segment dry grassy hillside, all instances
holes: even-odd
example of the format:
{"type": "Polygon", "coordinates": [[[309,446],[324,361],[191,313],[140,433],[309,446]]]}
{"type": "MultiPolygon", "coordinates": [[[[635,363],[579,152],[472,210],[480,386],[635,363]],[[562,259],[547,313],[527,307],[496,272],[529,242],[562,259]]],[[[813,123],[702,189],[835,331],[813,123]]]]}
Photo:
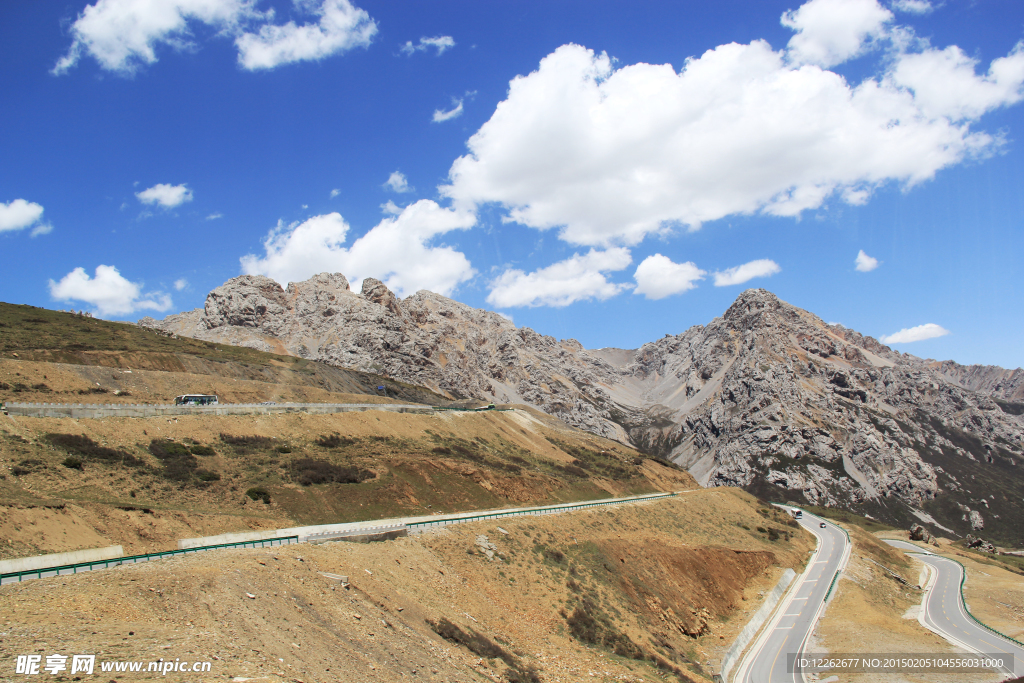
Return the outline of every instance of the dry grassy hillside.
{"type": "MultiPolygon", "coordinates": [[[[535,518],[520,517],[463,525],[391,542],[364,545],[344,543],[211,553],[6,586],[0,593],[5,635],[0,641],[0,661],[28,652],[102,652],[100,660],[153,660],[160,658],[213,661],[210,675],[178,677],[192,681],[249,680],[353,683],[408,680],[457,682],[510,681],[705,681],[717,666],[721,653],[759,604],[759,593],[772,587],[783,567],[801,568],[812,540],[738,490],[698,490],[658,502],[535,518]],[[352,585],[347,591],[318,572],[349,575],[352,585]],[[757,528],[777,528],[776,541],[757,528]]],[[[119,681],[155,679],[159,676],[109,674],[119,681]]]]}
{"type": "Polygon", "coordinates": [[[676,467],[643,457],[620,444],[568,428],[550,417],[526,408],[503,412],[414,415],[373,411],[330,415],[200,416],[165,418],[50,419],[0,416],[0,539],[0,556],[10,557],[116,543],[135,553],[174,547],[178,538],[249,529],[347,521],[567,501],[695,487],[692,477],[676,467]]]}

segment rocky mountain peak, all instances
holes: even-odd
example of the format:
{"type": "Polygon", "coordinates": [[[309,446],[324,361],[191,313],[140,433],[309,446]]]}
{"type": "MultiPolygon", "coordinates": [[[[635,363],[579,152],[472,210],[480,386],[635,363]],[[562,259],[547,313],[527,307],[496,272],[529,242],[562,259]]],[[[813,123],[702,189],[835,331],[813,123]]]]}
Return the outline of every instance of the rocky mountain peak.
{"type": "Polygon", "coordinates": [[[373,278],[365,278],[362,283],[361,295],[366,299],[382,306],[397,316],[402,316],[402,311],[399,301],[395,294],[382,282],[373,278]]]}

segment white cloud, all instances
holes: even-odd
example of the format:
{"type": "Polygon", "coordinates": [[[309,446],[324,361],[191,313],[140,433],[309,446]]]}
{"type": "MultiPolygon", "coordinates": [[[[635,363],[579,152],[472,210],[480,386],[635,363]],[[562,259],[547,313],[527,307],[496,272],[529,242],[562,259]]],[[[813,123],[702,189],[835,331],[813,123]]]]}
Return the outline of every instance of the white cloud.
{"type": "Polygon", "coordinates": [[[176,280],[173,284],[175,291],[181,291],[185,289],[189,286],[188,279],[183,278],[176,280]]]}
{"type": "Polygon", "coordinates": [[[921,15],[930,13],[934,8],[928,0],[893,0],[891,5],[894,10],[908,13],[921,15]]]}
{"type": "Polygon", "coordinates": [[[39,221],[44,211],[43,205],[21,199],[16,199],[6,203],[0,202],[0,232],[20,230],[33,225],[39,221]]]}
{"type": "Polygon", "coordinates": [[[157,47],[168,47],[179,50],[196,48],[191,29],[195,24],[203,24],[215,30],[218,37],[235,37],[239,63],[246,69],[264,69],[295,61],[320,59],[356,47],[368,45],[376,31],[376,25],[366,12],[353,6],[346,0],[293,0],[295,10],[316,17],[318,22],[299,26],[292,22],[282,25],[272,25],[273,9],[262,12],[257,10],[258,0],[99,0],[83,9],[71,27],[73,42],[66,55],[57,62],[52,72],[59,75],[74,67],[84,54],[96,59],[102,69],[130,76],[141,67],[157,62],[157,47]]]}
{"type": "Polygon", "coordinates": [[[169,295],[159,292],[142,294],[142,283],[134,283],[124,278],[115,266],[99,265],[95,271],[95,277],[90,277],[82,267],[76,268],[57,282],[49,280],[50,295],[55,299],[65,301],[77,300],[93,305],[101,316],[118,316],[125,315],[141,310],[153,310],[162,312],[171,308],[172,302],[169,295]]]}
{"type": "Polygon", "coordinates": [[[381,205],[380,207],[383,213],[394,215],[398,215],[402,212],[403,208],[395,204],[392,200],[388,200],[386,203],[381,205]]]}
{"type": "Polygon", "coordinates": [[[940,337],[950,334],[949,331],[934,323],[930,323],[910,328],[905,328],[894,334],[882,336],[878,339],[884,344],[899,344],[920,341],[940,337]]]}
{"type": "Polygon", "coordinates": [[[630,251],[624,248],[613,248],[603,251],[591,250],[585,255],[575,254],[570,258],[528,274],[518,269],[507,270],[491,282],[491,290],[485,301],[500,308],[527,306],[531,307],[540,306],[564,307],[578,301],[591,299],[606,300],[631,285],[607,282],[606,273],[623,270],[632,262],[630,251]]]}
{"type": "Polygon", "coordinates": [[[141,203],[152,205],[158,204],[162,207],[167,209],[176,207],[193,199],[192,191],[184,184],[173,186],[169,184],[159,184],[137,193],[136,196],[141,203]]]}
{"type": "MultiPolygon", "coordinates": [[[[301,61],[317,60],[358,47],[367,47],[377,31],[377,26],[367,12],[354,6],[347,0],[323,0],[322,5],[311,13],[320,17],[318,23],[298,26],[293,21],[283,25],[263,25],[257,33],[244,33],[235,40],[239,52],[238,61],[243,68],[251,70],[270,69],[283,64],[301,61]]],[[[309,7],[312,3],[305,0],[295,0],[296,7],[309,7]]]]}
{"type": "Polygon", "coordinates": [[[855,260],[855,269],[860,272],[869,272],[877,268],[879,264],[878,260],[866,254],[863,250],[859,250],[858,254],[855,260]]]}
{"type": "Polygon", "coordinates": [[[341,189],[332,189],[330,192],[330,199],[332,199],[339,195],[341,191],[339,190],[341,189]]]}
{"type": "Polygon", "coordinates": [[[796,10],[784,13],[781,20],[783,25],[797,32],[788,43],[788,56],[796,64],[812,64],[827,68],[841,63],[864,52],[873,41],[886,35],[886,27],[894,18],[892,13],[878,4],[877,0],[811,0],[796,10]]]}
{"type": "Polygon", "coordinates": [[[214,220],[219,219],[223,217],[223,214],[219,213],[214,213],[207,216],[206,216],[205,220],[214,220]]]}
{"type": "MultiPolygon", "coordinates": [[[[790,51],[774,51],[767,42],[722,45],[688,60],[679,73],[670,65],[635,64],[618,67],[611,58],[576,45],[564,45],[543,59],[536,71],[511,81],[507,97],[468,142],[469,152],[454,162],[443,194],[465,208],[498,202],[512,220],[540,230],[558,228],[561,238],[573,244],[599,246],[636,244],[652,233],[666,234],[681,225],[696,229],[706,222],[737,214],[799,215],[833,198],[862,205],[880,185],[895,181],[909,187],[932,178],[939,170],[991,152],[1000,145],[1000,137],[970,130],[971,117],[1020,100],[1024,55],[1018,50],[992,63],[988,76],[978,76],[950,50],[923,49],[913,55],[898,51],[911,44],[885,38],[890,49],[877,74],[856,84],[829,70],[790,62],[790,51]]],[[[792,16],[806,38],[816,36],[825,55],[847,55],[864,47],[828,33],[799,11],[792,16]]],[[[861,20],[848,28],[858,41],[868,26],[879,27],[887,11],[872,3],[850,4],[861,20]]],[[[846,7],[819,1],[813,8],[846,7]]]]}
{"type": "Polygon", "coordinates": [[[413,188],[409,185],[406,177],[398,170],[392,173],[384,184],[388,188],[397,193],[405,193],[413,190],[413,188]]]}
{"type": "Polygon", "coordinates": [[[438,56],[455,46],[455,42],[451,36],[436,36],[434,37],[421,37],[418,44],[413,44],[412,41],[407,41],[400,49],[403,54],[411,55],[418,51],[424,51],[430,48],[435,48],[438,56]]]}
{"type": "Polygon", "coordinates": [[[923,114],[932,117],[944,117],[954,121],[977,119],[988,111],[1021,101],[1024,95],[1024,43],[1019,41],[1008,56],[993,60],[986,75],[979,77],[976,72],[977,60],[969,57],[956,45],[940,50],[930,49],[917,53],[900,55],[891,76],[892,82],[913,92],[915,101],[923,114]]]}
{"type": "Polygon", "coordinates": [[[434,111],[432,119],[433,122],[442,122],[459,117],[463,112],[463,99],[457,99],[453,98],[453,108],[447,111],[439,110],[434,111]]]}
{"type": "Polygon", "coordinates": [[[699,268],[692,262],[677,264],[659,253],[648,257],[639,265],[634,275],[637,285],[633,293],[645,295],[649,299],[658,300],[674,294],[685,292],[696,287],[696,282],[704,278],[707,273],[699,268]]]}
{"type": "Polygon", "coordinates": [[[193,46],[188,25],[190,21],[204,23],[223,32],[236,32],[243,22],[265,16],[255,10],[253,0],[98,0],[95,4],[85,7],[71,27],[73,42],[67,54],[57,62],[52,73],[60,74],[75,66],[83,54],[88,54],[97,60],[102,68],[127,75],[136,72],[140,66],[157,62],[155,48],[159,45],[166,45],[179,50],[193,46]]]}
{"type": "Polygon", "coordinates": [[[780,266],[772,260],[764,259],[759,259],[738,266],[714,273],[714,285],[718,287],[742,284],[754,278],[761,277],[767,277],[781,272],[780,266]]]}
{"type": "Polygon", "coordinates": [[[52,225],[48,223],[40,223],[33,228],[30,233],[30,237],[34,238],[38,236],[45,235],[51,233],[53,229],[52,225]]]}
{"type": "Polygon", "coordinates": [[[406,296],[423,288],[447,296],[460,284],[471,278],[475,272],[465,255],[448,246],[431,246],[435,238],[451,231],[467,229],[475,224],[475,216],[470,213],[443,208],[431,200],[421,200],[401,210],[401,214],[383,220],[348,248],[343,247],[350,227],[338,213],[315,216],[300,224],[279,225],[270,232],[264,241],[265,255],[261,257],[251,254],[241,257],[242,272],[249,274],[264,274],[281,283],[302,281],[319,272],[343,272],[356,290],[364,277],[374,277],[383,281],[399,296],[406,296]]]}

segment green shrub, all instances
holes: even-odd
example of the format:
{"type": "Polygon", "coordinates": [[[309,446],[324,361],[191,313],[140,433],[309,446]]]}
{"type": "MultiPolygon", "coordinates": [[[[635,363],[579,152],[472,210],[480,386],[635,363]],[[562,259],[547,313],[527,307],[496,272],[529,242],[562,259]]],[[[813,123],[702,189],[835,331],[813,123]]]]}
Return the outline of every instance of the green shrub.
{"type": "Polygon", "coordinates": [[[265,504],[271,504],[271,498],[268,492],[261,487],[254,487],[246,490],[246,495],[251,499],[255,501],[260,499],[265,504]]]}
{"type": "Polygon", "coordinates": [[[201,481],[206,482],[219,481],[221,478],[220,474],[218,473],[203,469],[195,470],[195,476],[201,481]]]}
{"type": "Polygon", "coordinates": [[[190,452],[194,455],[203,456],[213,456],[217,454],[212,447],[206,445],[200,444],[196,444],[189,447],[190,452]]]}
{"type": "Polygon", "coordinates": [[[287,445],[281,445],[277,446],[275,450],[279,453],[284,454],[288,454],[292,453],[292,448],[287,445]]]}
{"type": "Polygon", "coordinates": [[[83,464],[81,460],[73,456],[68,456],[62,463],[63,466],[70,469],[76,469],[81,471],[83,468],[83,464]]]}

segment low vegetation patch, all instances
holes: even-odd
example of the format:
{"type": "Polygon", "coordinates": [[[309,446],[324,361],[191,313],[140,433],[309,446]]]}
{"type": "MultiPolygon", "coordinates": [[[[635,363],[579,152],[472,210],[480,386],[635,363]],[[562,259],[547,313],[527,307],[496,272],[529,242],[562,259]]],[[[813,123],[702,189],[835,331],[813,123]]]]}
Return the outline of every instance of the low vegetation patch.
{"type": "Polygon", "coordinates": [[[164,466],[163,474],[167,479],[183,483],[191,480],[198,467],[198,461],[192,454],[187,446],[167,439],[152,439],[149,448],[150,453],[162,462],[164,466]]]}
{"type": "Polygon", "coordinates": [[[254,453],[258,451],[271,448],[274,440],[270,437],[252,435],[248,436],[239,436],[222,433],[218,436],[222,442],[231,447],[236,453],[241,455],[254,453]]]}
{"type": "Polygon", "coordinates": [[[572,636],[581,642],[591,645],[599,646],[609,649],[617,655],[631,659],[640,660],[646,659],[644,651],[626,635],[619,632],[611,626],[606,617],[600,613],[593,602],[585,598],[566,619],[572,636]]]}
{"type": "Polygon", "coordinates": [[[293,479],[304,486],[309,486],[314,484],[337,483],[358,483],[375,477],[374,473],[370,471],[353,466],[336,465],[326,461],[309,458],[294,460],[291,467],[293,479]]]}
{"type": "Polygon", "coordinates": [[[120,464],[133,467],[139,467],[145,464],[142,460],[124,450],[110,448],[97,444],[85,435],[80,435],[53,433],[47,433],[44,438],[52,445],[64,451],[83,462],[104,462],[110,464],[120,464]]]}
{"type": "Polygon", "coordinates": [[[487,659],[500,659],[508,665],[509,669],[505,675],[505,682],[510,683],[540,683],[541,679],[536,669],[531,666],[524,666],[516,656],[501,646],[485,636],[471,629],[468,633],[449,620],[442,618],[436,621],[427,619],[427,623],[435,633],[452,643],[465,647],[477,656],[487,659]]]}
{"type": "Polygon", "coordinates": [[[343,437],[336,433],[328,435],[322,435],[316,439],[315,443],[319,446],[324,448],[333,449],[356,444],[357,443],[354,439],[347,437],[343,437]]]}

